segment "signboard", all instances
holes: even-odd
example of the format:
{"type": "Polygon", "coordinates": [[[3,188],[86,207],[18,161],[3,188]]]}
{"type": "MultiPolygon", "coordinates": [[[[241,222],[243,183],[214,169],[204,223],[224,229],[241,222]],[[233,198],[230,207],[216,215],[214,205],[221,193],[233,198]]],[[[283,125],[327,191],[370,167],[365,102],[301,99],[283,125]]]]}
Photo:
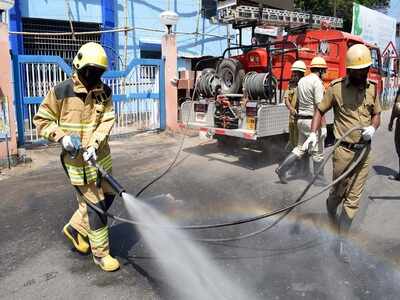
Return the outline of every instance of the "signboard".
{"type": "Polygon", "coordinates": [[[271,26],[266,26],[262,27],[256,27],[254,33],[257,34],[271,36],[276,37],[283,34],[283,30],[281,27],[271,26]]]}
{"type": "Polygon", "coordinates": [[[369,43],[377,45],[382,51],[385,49],[389,42],[395,43],[396,33],[396,19],[395,19],[377,11],[373,10],[361,5],[354,3],[353,6],[353,17],[352,34],[359,36],[369,43]]]}

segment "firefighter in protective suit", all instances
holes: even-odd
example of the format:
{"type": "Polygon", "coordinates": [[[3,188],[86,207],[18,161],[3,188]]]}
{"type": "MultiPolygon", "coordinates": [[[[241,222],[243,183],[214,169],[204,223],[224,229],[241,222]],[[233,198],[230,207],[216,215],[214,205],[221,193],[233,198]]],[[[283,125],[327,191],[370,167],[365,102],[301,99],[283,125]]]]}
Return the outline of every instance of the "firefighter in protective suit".
{"type": "MultiPolygon", "coordinates": [[[[279,166],[275,171],[282,183],[287,183],[287,172],[293,165],[307,154],[308,149],[303,149],[303,144],[308,137],[311,131],[311,123],[316,105],[322,101],[324,90],[322,79],[326,71],[327,67],[325,60],[321,57],[315,57],[311,62],[310,68],[311,72],[310,74],[300,79],[297,88],[297,112],[298,140],[298,144],[279,166]]],[[[314,171],[318,170],[321,166],[323,160],[324,140],[326,136],[326,129],[324,126],[319,132],[317,146],[311,149],[311,156],[313,159],[314,171]]],[[[323,186],[327,184],[322,170],[314,183],[319,186],[323,186]]]]}
{"type": "Polygon", "coordinates": [[[349,48],[346,54],[346,60],[347,76],[333,81],[330,85],[325,94],[323,101],[319,104],[312,121],[312,132],[304,144],[305,149],[310,144],[315,145],[317,141],[317,132],[321,124],[321,117],[333,107],[334,117],[334,134],[337,140],[343,136],[345,132],[355,127],[362,127],[363,131],[353,131],[335,150],[333,157],[333,181],[344,173],[363,147],[367,147],[367,154],[354,171],[333,187],[327,200],[327,209],[328,215],[332,222],[337,225],[339,230],[338,253],[344,262],[350,262],[349,247],[347,240],[348,234],[353,220],[359,207],[361,197],[368,175],[371,159],[370,154],[372,137],[379,126],[381,109],[376,84],[367,79],[372,60],[370,50],[364,44],[356,44],[349,48]],[[342,209],[339,219],[337,219],[337,208],[342,203],[342,209]]]}
{"type": "Polygon", "coordinates": [[[92,251],[94,262],[105,271],[113,271],[119,269],[119,262],[109,254],[109,246],[107,217],[97,212],[86,204],[82,196],[96,206],[105,211],[110,207],[115,197],[112,189],[105,181],[100,178],[95,167],[91,166],[90,162],[94,160],[107,171],[111,172],[112,164],[108,138],[115,121],[114,112],[110,88],[101,82],[101,76],[107,70],[108,62],[106,53],[102,46],[96,43],[90,42],[82,46],[79,50],[73,61],[74,72],[71,78],[66,80],[52,88],[41,104],[37,113],[34,118],[34,123],[40,135],[50,141],[60,143],[64,151],[64,164],[69,176],[71,183],[79,189],[82,195],[77,195],[78,203],[78,208],[63,229],[63,233],[79,252],[84,253],[92,251]],[[72,158],[68,153],[74,150],[75,145],[73,139],[78,135],[82,146],[86,151],[72,158]]]}

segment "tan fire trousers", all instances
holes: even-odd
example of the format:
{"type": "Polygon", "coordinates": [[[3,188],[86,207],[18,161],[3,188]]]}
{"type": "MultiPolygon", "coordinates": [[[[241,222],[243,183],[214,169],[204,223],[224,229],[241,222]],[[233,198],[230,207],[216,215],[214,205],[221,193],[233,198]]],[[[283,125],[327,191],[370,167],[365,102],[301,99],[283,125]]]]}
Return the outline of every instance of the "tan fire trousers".
{"type": "MultiPolygon", "coordinates": [[[[76,229],[79,233],[85,237],[88,237],[93,255],[97,257],[103,257],[109,255],[109,243],[108,234],[107,217],[101,214],[97,213],[94,209],[89,207],[84,200],[81,195],[77,195],[78,208],[70,219],[71,226],[76,229]]],[[[85,198],[96,206],[106,212],[111,205],[114,197],[113,191],[106,181],[102,180],[101,187],[97,187],[95,182],[81,186],[77,186],[85,198]]]]}
{"type": "MultiPolygon", "coordinates": [[[[337,207],[343,202],[343,208],[350,219],[354,218],[359,207],[362,194],[367,178],[368,178],[369,166],[371,160],[370,149],[370,145],[365,158],[360,163],[348,176],[333,187],[330,192],[328,200],[331,205],[337,207]]],[[[333,180],[334,180],[344,173],[354,160],[355,155],[358,153],[341,146],[339,146],[335,151],[333,157],[333,180]]]]}

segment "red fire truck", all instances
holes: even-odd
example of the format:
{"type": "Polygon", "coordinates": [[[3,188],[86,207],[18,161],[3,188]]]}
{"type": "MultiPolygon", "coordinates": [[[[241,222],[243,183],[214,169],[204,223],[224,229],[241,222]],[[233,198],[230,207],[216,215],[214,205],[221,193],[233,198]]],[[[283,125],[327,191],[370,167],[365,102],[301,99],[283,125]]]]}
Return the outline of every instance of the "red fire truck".
{"type": "MultiPolygon", "coordinates": [[[[219,58],[206,59],[214,67],[203,69],[196,79],[194,101],[186,101],[181,106],[181,115],[182,125],[197,129],[221,141],[226,137],[233,137],[256,141],[269,137],[288,133],[288,111],[283,102],[283,95],[288,86],[291,75],[291,66],[296,60],[301,59],[309,66],[312,58],[318,55],[327,60],[328,68],[324,81],[326,86],[333,80],[346,75],[345,61],[345,55],[348,48],[354,44],[361,43],[365,44],[370,48],[373,61],[370,71],[369,78],[377,83],[379,95],[383,92],[383,82],[388,72],[383,72],[380,50],[376,47],[365,43],[361,38],[331,27],[341,27],[342,23],[341,19],[296,13],[270,9],[240,6],[224,8],[220,13],[220,19],[226,23],[236,24],[241,32],[243,21],[247,27],[250,22],[253,29],[253,45],[247,46],[228,47],[219,58]],[[255,39],[256,25],[268,23],[272,16],[273,24],[285,22],[292,24],[309,24],[305,26],[298,26],[279,38],[261,43],[255,39]]],[[[398,86],[397,71],[391,72],[392,80],[398,86]]],[[[327,123],[333,123],[332,114],[327,113],[327,123]]],[[[398,66],[398,59],[391,65],[398,66]]],[[[205,62],[201,60],[198,65],[205,62]]]]}

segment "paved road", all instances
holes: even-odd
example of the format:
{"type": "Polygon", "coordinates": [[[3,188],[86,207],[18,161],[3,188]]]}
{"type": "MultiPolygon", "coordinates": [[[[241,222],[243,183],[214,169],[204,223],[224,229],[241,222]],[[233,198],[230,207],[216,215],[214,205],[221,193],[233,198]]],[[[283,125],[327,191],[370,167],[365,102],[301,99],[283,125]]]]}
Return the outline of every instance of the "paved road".
{"type": "MultiPolygon", "coordinates": [[[[361,209],[356,221],[351,266],[338,261],[335,255],[335,236],[327,224],[324,205],[326,195],[306,204],[271,229],[253,238],[232,242],[202,244],[211,254],[215,263],[236,283],[249,289],[261,299],[397,299],[400,292],[400,237],[399,232],[400,191],[398,183],[387,180],[397,166],[391,134],[386,131],[388,114],[373,143],[374,161],[361,209]],[[300,229],[294,225],[300,221],[300,229]]],[[[111,233],[112,253],[122,261],[122,270],[111,274],[102,272],[92,263],[90,256],[80,255],[71,250],[61,233],[61,229],[75,208],[73,190],[68,184],[58,161],[58,148],[43,148],[30,152],[34,162],[0,176],[0,298],[9,299],[95,299],[175,299],[174,290],[169,287],[136,231],[131,226],[112,222],[111,233]]],[[[294,180],[287,185],[278,184],[273,171],[282,154],[279,148],[274,150],[276,157],[266,157],[261,152],[245,148],[232,151],[223,151],[213,142],[206,142],[192,137],[186,139],[178,166],[145,193],[145,197],[170,193],[169,201],[153,200],[151,204],[180,223],[213,223],[254,215],[291,203],[307,184],[304,180],[294,180]]],[[[180,138],[163,134],[133,137],[112,142],[115,176],[133,193],[164,170],[173,158],[179,146],[180,138]]],[[[201,233],[201,237],[223,237],[244,234],[270,224],[274,220],[265,220],[255,223],[222,230],[211,230],[201,233]]],[[[113,213],[127,215],[119,200],[112,208],[113,213]]]]}

